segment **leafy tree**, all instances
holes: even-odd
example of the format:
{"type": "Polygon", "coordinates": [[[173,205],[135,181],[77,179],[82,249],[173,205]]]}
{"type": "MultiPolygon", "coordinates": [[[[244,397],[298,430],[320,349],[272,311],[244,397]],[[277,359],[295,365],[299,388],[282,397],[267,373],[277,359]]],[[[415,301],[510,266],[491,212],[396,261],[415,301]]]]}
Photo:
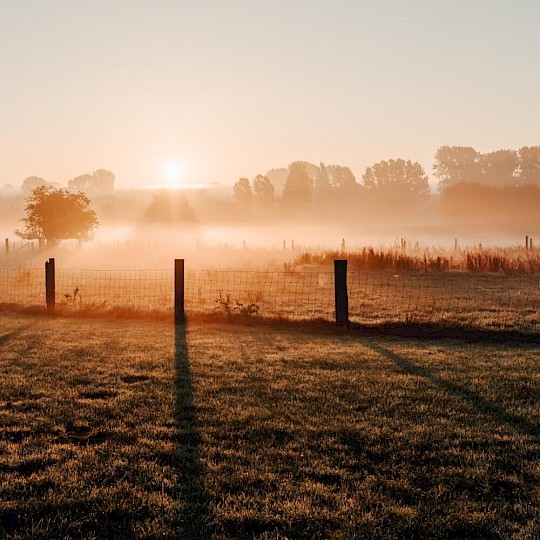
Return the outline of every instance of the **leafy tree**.
{"type": "Polygon", "coordinates": [[[519,159],[519,174],[518,176],[520,185],[540,185],[540,146],[535,146],[533,147],[523,147],[518,151],[519,159]]]}
{"type": "Polygon", "coordinates": [[[24,179],[21,188],[24,197],[28,197],[31,193],[36,187],[43,186],[47,185],[47,182],[43,178],[35,176],[31,176],[24,179]]]}
{"type": "Polygon", "coordinates": [[[74,194],[65,189],[57,189],[50,186],[43,185],[35,188],[26,200],[27,204],[25,208],[26,217],[21,220],[25,225],[24,229],[15,231],[16,235],[27,240],[44,240],[50,245],[57,245],[62,239],[76,239],[82,241],[90,240],[92,231],[98,226],[98,220],[94,211],[90,207],[90,200],[82,193],[74,194]]]}
{"type": "Polygon", "coordinates": [[[500,187],[506,185],[512,185],[516,183],[516,177],[519,165],[519,160],[518,153],[513,150],[499,150],[482,155],[481,159],[482,169],[482,183],[495,187],[500,187]]]}
{"type": "Polygon", "coordinates": [[[315,180],[314,187],[314,191],[317,197],[323,198],[327,197],[330,192],[332,187],[330,181],[330,176],[327,169],[325,165],[321,161],[315,180]]]}
{"type": "Polygon", "coordinates": [[[420,200],[425,198],[429,195],[430,191],[427,175],[422,167],[419,163],[401,159],[391,160],[387,161],[382,161],[372,166],[367,168],[363,176],[363,184],[368,192],[375,192],[383,198],[391,199],[395,201],[399,200],[403,202],[414,200],[420,200]]]}
{"type": "Polygon", "coordinates": [[[236,201],[242,204],[249,205],[253,202],[253,193],[250,182],[247,178],[241,178],[233,185],[233,196],[236,201]]]}
{"type": "Polygon", "coordinates": [[[161,190],[154,195],[154,197],[145,212],[145,217],[147,221],[158,223],[187,223],[196,221],[195,213],[184,193],[178,192],[170,192],[166,190],[161,190]]]}
{"type": "Polygon", "coordinates": [[[460,182],[469,182],[480,181],[482,176],[481,155],[473,147],[443,146],[437,149],[435,157],[435,162],[433,167],[434,175],[439,179],[438,190],[441,191],[450,185],[460,182]]]}
{"type": "Polygon", "coordinates": [[[274,187],[270,181],[267,176],[257,175],[253,181],[253,193],[255,201],[262,206],[266,207],[270,207],[274,204],[275,198],[275,194],[274,187]]]}
{"type": "Polygon", "coordinates": [[[111,194],[114,190],[114,186],[115,178],[113,173],[105,169],[99,169],[90,174],[85,174],[68,181],[68,189],[71,191],[76,192],[80,191],[90,196],[111,194]]]}
{"type": "Polygon", "coordinates": [[[278,192],[282,191],[288,175],[288,168],[283,167],[283,168],[274,169],[270,169],[265,175],[270,181],[274,187],[275,191],[278,192]]]}
{"type": "Polygon", "coordinates": [[[92,174],[85,174],[74,178],[68,181],[68,190],[75,192],[81,192],[86,194],[90,194],[95,191],[94,186],[94,179],[92,174]]]}
{"type": "Polygon", "coordinates": [[[319,167],[316,165],[310,162],[306,161],[299,161],[296,163],[300,163],[304,165],[307,172],[307,173],[314,182],[316,178],[319,171],[319,167]]]}
{"type": "Polygon", "coordinates": [[[297,161],[291,163],[289,166],[289,172],[283,190],[283,201],[287,203],[298,204],[306,204],[311,201],[313,190],[313,181],[308,173],[307,168],[304,162],[297,161]]]}
{"type": "Polygon", "coordinates": [[[344,192],[349,192],[357,187],[356,179],[350,168],[348,167],[336,165],[329,165],[327,168],[330,178],[330,182],[333,188],[339,191],[344,192]]]}

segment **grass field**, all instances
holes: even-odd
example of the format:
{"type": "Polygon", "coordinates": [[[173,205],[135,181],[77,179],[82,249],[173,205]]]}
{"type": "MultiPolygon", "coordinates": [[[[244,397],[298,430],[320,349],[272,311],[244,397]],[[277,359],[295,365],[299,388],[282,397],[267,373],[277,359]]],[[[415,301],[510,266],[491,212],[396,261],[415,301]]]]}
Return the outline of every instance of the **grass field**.
{"type": "MultiPolygon", "coordinates": [[[[349,318],[353,323],[368,325],[397,324],[438,324],[447,327],[486,331],[512,331],[540,334],[540,276],[468,272],[425,272],[413,270],[400,273],[381,271],[368,272],[350,271],[347,277],[349,318]]],[[[190,270],[185,275],[185,310],[189,316],[215,315],[288,319],[292,321],[317,319],[334,320],[335,306],[334,274],[326,268],[312,268],[305,271],[283,272],[247,271],[190,270]]],[[[172,317],[174,302],[174,279],[172,270],[84,270],[56,268],[56,309],[64,314],[81,315],[111,315],[128,312],[142,316],[172,317]]],[[[0,308],[45,308],[45,284],[43,268],[0,268],[0,308]]]]}
{"type": "Polygon", "coordinates": [[[168,322],[122,321],[40,317],[3,312],[0,321],[0,538],[540,538],[540,346],[531,344],[404,339],[341,331],[329,327],[251,326],[194,323],[176,329],[168,322]]]}

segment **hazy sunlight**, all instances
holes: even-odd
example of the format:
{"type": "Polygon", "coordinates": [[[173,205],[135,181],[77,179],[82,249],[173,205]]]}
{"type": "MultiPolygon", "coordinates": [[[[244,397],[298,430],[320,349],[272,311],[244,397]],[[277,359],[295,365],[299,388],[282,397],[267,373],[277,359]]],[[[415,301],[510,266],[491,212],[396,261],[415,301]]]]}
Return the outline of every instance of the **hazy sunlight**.
{"type": "Polygon", "coordinates": [[[171,161],[166,164],[165,170],[165,176],[167,183],[167,187],[172,188],[180,188],[185,178],[185,168],[184,164],[179,161],[171,161]]]}

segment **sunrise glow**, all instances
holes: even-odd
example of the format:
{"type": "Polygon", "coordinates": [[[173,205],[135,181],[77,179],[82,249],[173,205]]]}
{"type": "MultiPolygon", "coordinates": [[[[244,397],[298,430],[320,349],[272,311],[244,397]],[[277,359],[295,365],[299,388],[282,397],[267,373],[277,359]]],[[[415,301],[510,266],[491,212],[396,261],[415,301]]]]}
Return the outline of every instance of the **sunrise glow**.
{"type": "Polygon", "coordinates": [[[169,161],[165,167],[165,177],[167,186],[171,188],[180,188],[182,184],[185,179],[185,166],[179,161],[169,161]]]}

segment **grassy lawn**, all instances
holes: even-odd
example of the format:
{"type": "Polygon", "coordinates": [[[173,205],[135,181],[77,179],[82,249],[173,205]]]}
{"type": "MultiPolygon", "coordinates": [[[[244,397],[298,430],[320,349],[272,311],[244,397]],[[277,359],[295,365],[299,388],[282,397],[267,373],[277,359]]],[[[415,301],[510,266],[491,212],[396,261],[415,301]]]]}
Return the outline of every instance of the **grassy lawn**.
{"type": "Polygon", "coordinates": [[[165,322],[58,319],[3,313],[0,320],[0,538],[540,538],[540,346],[379,337],[321,329],[300,331],[291,327],[251,326],[194,323],[177,329],[165,322]]]}

